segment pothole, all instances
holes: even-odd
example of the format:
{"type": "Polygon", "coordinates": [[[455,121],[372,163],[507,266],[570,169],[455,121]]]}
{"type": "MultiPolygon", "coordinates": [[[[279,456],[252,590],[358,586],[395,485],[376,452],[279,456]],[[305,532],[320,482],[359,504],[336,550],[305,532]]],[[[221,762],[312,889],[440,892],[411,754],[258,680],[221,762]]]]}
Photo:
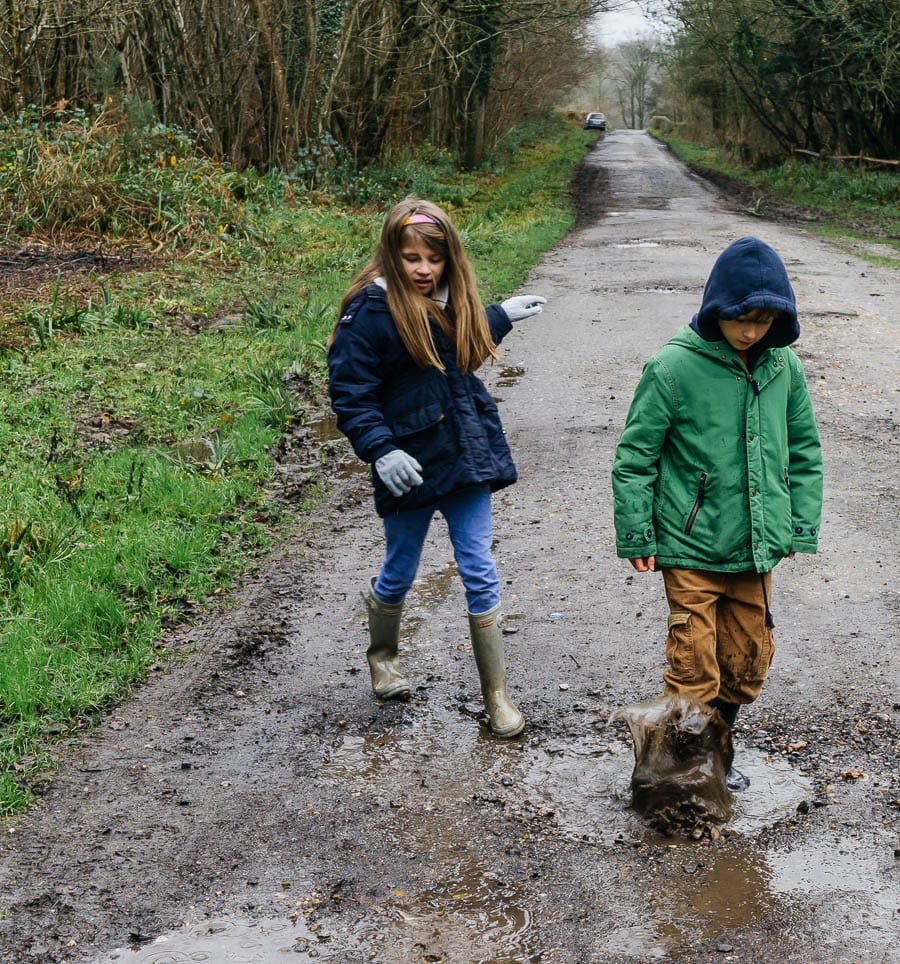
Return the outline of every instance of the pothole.
{"type": "Polygon", "coordinates": [[[286,961],[306,962],[366,960],[366,957],[349,958],[343,950],[334,949],[333,954],[325,941],[321,940],[300,921],[295,923],[288,919],[248,919],[239,916],[223,917],[187,923],[182,927],[149,940],[138,935],[133,946],[124,946],[94,960],[93,964],[175,964],[179,962],[204,962],[208,964],[230,961],[246,964],[282,964],[286,961]]]}

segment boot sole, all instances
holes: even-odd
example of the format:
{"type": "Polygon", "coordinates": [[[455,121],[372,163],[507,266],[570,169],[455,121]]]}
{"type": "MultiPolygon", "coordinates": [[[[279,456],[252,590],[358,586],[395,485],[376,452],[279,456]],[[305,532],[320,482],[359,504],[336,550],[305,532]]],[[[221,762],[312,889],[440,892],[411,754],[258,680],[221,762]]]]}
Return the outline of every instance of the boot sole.
{"type": "Polygon", "coordinates": [[[410,690],[408,685],[401,684],[393,686],[381,691],[373,690],[376,698],[383,700],[396,699],[407,700],[410,695],[410,690]]]}

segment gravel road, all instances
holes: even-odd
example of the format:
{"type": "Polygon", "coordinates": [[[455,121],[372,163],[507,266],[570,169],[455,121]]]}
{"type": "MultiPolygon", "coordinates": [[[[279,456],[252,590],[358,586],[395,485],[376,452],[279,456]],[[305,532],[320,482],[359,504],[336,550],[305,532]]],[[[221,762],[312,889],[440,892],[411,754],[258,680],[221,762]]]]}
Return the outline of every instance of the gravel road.
{"type": "Polygon", "coordinates": [[[480,696],[467,636],[464,601],[443,525],[434,524],[408,612],[402,651],[413,692],[409,704],[379,705],[371,697],[364,660],[365,618],[359,591],[379,561],[380,535],[364,476],[345,460],[322,510],[298,520],[291,536],[224,606],[173,632],[170,642],[186,655],[180,666],[159,671],[92,734],[64,747],[54,782],[32,811],[0,826],[0,960],[5,964],[334,961],[590,964],[609,961],[886,962],[900,960],[900,768],[898,764],[898,381],[900,290],[896,275],[814,235],[801,223],[757,217],[690,174],[644,132],[615,131],[597,141],[578,179],[579,226],[537,266],[523,290],[547,297],[545,313],[517,324],[486,379],[499,400],[521,479],[495,498],[496,559],[504,583],[510,688],[530,724],[516,741],[496,742],[479,722],[480,696]],[[737,755],[753,783],[721,837],[701,841],[660,838],[627,809],[631,752],[625,728],[607,722],[614,709],[660,692],[666,612],[659,576],[638,576],[615,555],[609,477],[612,454],[642,362],[695,312],[712,260],[731,240],[754,233],[780,251],[795,285],[803,331],[796,349],[806,368],[826,452],[826,504],[820,552],[778,566],[773,602],[778,648],[769,682],[736,731],[737,755]]]}

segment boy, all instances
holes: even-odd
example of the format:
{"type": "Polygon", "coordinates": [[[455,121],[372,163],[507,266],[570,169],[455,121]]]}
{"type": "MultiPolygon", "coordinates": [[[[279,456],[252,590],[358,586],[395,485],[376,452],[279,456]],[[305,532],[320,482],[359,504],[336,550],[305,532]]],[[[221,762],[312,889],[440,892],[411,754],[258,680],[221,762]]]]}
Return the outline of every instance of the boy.
{"type": "MultiPolygon", "coordinates": [[[[661,570],[670,611],[666,647],[665,692],[686,694],[714,706],[732,728],[740,706],[758,698],[774,652],[773,623],[769,607],[771,570],[784,557],[816,552],[822,501],[822,464],[820,442],[801,363],[788,346],[800,336],[795,300],[785,267],[774,249],[754,237],[743,237],[721,252],[708,278],[699,313],[645,364],[616,452],[612,473],[618,557],[627,558],[637,572],[661,570]]],[[[726,780],[731,790],[745,789],[750,782],[732,767],[726,780]]]]}

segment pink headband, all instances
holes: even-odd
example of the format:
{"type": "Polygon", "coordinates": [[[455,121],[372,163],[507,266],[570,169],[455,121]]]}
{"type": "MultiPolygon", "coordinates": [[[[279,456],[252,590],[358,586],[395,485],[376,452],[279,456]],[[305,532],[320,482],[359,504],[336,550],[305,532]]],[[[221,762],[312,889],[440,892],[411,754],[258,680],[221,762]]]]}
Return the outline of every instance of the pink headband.
{"type": "Polygon", "coordinates": [[[405,226],[413,224],[432,223],[442,227],[440,221],[429,215],[420,213],[408,216],[403,222],[404,227],[405,226]]]}

